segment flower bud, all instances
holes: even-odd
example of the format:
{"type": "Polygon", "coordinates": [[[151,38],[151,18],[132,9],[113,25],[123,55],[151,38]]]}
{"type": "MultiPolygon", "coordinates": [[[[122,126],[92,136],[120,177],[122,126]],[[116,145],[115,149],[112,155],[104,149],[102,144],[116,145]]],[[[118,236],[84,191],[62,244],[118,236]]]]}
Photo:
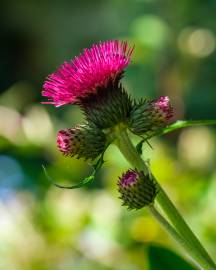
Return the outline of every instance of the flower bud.
{"type": "Polygon", "coordinates": [[[156,186],[150,176],[136,170],[129,170],[121,176],[119,179],[118,185],[118,189],[121,195],[120,197],[122,200],[124,205],[128,206],[129,209],[139,209],[143,207],[147,206],[153,203],[156,195],[157,194],[157,190],[156,186]]]}
{"type": "Polygon", "coordinates": [[[66,156],[76,156],[79,160],[79,158],[83,158],[86,160],[91,159],[89,160],[93,160],[100,155],[103,151],[105,147],[106,143],[106,138],[104,133],[100,130],[96,128],[92,128],[86,125],[80,125],[73,128],[69,128],[64,130],[60,130],[57,135],[57,145],[60,151],[66,156]]]}
{"type": "Polygon", "coordinates": [[[158,100],[154,100],[150,101],[146,100],[142,100],[138,103],[135,103],[135,104],[130,115],[129,126],[130,130],[134,133],[138,135],[143,135],[144,133],[157,131],[156,130],[164,127],[168,124],[170,119],[173,115],[173,109],[170,103],[169,97],[165,96],[161,96],[158,100]]]}

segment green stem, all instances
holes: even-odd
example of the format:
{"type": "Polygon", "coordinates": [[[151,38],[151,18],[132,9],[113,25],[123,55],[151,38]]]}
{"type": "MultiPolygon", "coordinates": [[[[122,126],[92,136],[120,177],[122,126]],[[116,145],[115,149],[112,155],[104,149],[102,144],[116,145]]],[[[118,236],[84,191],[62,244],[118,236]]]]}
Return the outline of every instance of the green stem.
{"type": "Polygon", "coordinates": [[[157,197],[157,201],[172,223],[181,235],[183,235],[191,246],[198,251],[198,254],[210,265],[202,269],[216,269],[216,265],[215,264],[209,255],[196,236],[192,231],[186,222],[176,208],[168,196],[165,192],[160,185],[160,189],[159,193],[157,197]]]}
{"type": "MultiPolygon", "coordinates": [[[[181,246],[182,247],[191,254],[191,248],[187,243],[184,238],[180,235],[179,234],[173,227],[158,211],[154,206],[155,205],[151,205],[150,204],[149,209],[151,213],[162,227],[163,227],[165,231],[169,233],[172,237],[174,239],[178,242],[181,246]]],[[[196,261],[194,261],[194,265],[195,264],[198,266],[196,261]]]]}
{"type": "Polygon", "coordinates": [[[160,129],[152,135],[151,134],[144,139],[147,140],[148,140],[154,136],[159,136],[164,135],[166,134],[182,128],[194,126],[209,125],[214,125],[216,124],[216,120],[181,120],[176,121],[176,122],[171,124],[164,128],[160,129]]]}
{"type": "MultiPolygon", "coordinates": [[[[212,259],[196,237],[182,217],[161,186],[157,183],[156,179],[154,179],[159,191],[156,200],[163,210],[175,228],[181,236],[185,241],[190,248],[190,255],[199,263],[202,268],[200,269],[209,270],[216,270],[216,266],[212,259]]],[[[127,160],[133,167],[143,171],[145,173],[149,172],[149,169],[138,153],[136,149],[129,138],[127,133],[124,129],[124,131],[116,131],[116,140],[115,142],[121,152],[127,160]]]]}

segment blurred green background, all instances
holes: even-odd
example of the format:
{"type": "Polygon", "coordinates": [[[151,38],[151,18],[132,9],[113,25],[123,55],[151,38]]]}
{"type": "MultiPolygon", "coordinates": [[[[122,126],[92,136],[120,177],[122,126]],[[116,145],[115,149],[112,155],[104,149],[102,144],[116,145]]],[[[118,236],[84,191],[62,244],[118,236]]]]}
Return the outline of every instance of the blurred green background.
{"type": "MultiPolygon", "coordinates": [[[[74,106],[55,108],[50,105],[41,105],[41,93],[43,81],[47,75],[55,70],[63,61],[68,60],[79,54],[83,48],[100,41],[117,38],[124,39],[135,45],[135,50],[131,64],[125,73],[124,84],[133,97],[149,97],[154,98],[160,95],[169,95],[175,108],[175,119],[216,119],[216,20],[215,16],[216,0],[183,0],[179,1],[143,0],[82,0],[78,1],[68,0],[2,0],[0,11],[0,176],[0,269],[13,270],[130,270],[149,269],[148,248],[154,243],[179,252],[179,249],[151,217],[146,210],[128,212],[121,204],[116,189],[117,178],[129,166],[115,147],[111,146],[105,156],[106,162],[94,183],[85,188],[77,190],[60,190],[50,184],[42,172],[42,164],[46,165],[49,173],[59,183],[70,183],[78,181],[88,174],[90,169],[87,163],[70,158],[64,158],[57,150],[55,140],[57,131],[83,121],[80,111],[74,106]]],[[[150,141],[154,149],[144,146],[144,159],[150,159],[153,171],[190,224],[212,255],[216,260],[216,133],[214,127],[196,127],[183,130],[162,138],[156,138],[150,141]]]]}

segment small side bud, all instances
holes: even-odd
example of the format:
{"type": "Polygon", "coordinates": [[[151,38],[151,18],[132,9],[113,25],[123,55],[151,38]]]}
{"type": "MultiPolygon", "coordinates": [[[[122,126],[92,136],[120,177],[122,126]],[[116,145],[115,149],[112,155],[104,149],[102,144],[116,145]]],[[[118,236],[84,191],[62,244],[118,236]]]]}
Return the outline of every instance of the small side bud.
{"type": "Polygon", "coordinates": [[[153,203],[157,193],[157,189],[156,186],[149,175],[144,175],[143,171],[132,170],[128,170],[127,172],[122,175],[119,179],[118,185],[118,189],[121,196],[119,197],[123,200],[123,205],[128,206],[129,209],[139,209],[143,207],[147,206],[153,203]]]}
{"type": "Polygon", "coordinates": [[[60,130],[57,135],[57,145],[60,151],[66,156],[76,156],[79,160],[79,158],[83,158],[86,160],[93,160],[100,155],[103,151],[105,147],[106,143],[106,138],[104,133],[100,130],[96,128],[92,128],[86,125],[80,125],[73,128],[69,128],[64,130],[60,130]]]}
{"type": "Polygon", "coordinates": [[[146,100],[141,100],[139,103],[135,104],[130,115],[129,126],[130,130],[134,133],[138,135],[143,135],[144,133],[157,131],[155,130],[165,127],[169,122],[173,115],[173,109],[170,103],[169,97],[165,96],[161,96],[159,99],[150,101],[146,100]]]}

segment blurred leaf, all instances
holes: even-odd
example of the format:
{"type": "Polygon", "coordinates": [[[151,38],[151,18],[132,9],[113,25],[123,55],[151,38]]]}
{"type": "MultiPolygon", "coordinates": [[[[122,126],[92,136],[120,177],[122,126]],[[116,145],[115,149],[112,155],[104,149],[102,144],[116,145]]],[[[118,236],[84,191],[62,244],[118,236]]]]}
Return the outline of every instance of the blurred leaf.
{"type": "Polygon", "coordinates": [[[149,262],[150,270],[171,270],[175,269],[184,270],[196,270],[190,264],[185,261],[180,257],[176,254],[169,250],[163,247],[151,246],[150,245],[148,255],[149,253],[149,262]]]}

